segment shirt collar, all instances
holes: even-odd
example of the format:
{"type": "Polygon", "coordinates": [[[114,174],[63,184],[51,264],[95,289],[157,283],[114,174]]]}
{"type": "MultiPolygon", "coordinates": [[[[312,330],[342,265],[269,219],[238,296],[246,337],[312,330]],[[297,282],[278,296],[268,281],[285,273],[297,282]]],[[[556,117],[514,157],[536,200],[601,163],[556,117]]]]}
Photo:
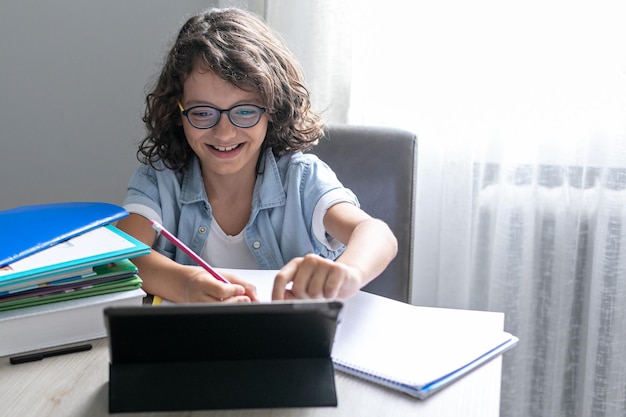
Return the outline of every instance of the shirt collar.
{"type": "Polygon", "coordinates": [[[286,197],[281,174],[277,162],[271,149],[265,149],[265,153],[261,155],[259,166],[263,167],[262,174],[257,175],[257,179],[254,192],[254,204],[260,209],[264,209],[284,205],[286,201],[286,197]]]}
{"type": "Polygon", "coordinates": [[[182,182],[180,197],[180,202],[183,204],[188,204],[200,201],[208,201],[204,187],[204,183],[203,183],[199,161],[197,157],[193,157],[188,169],[184,172],[182,182]]]}
{"type": "MultiPolygon", "coordinates": [[[[261,158],[259,166],[263,167],[262,174],[257,175],[257,178],[254,191],[253,204],[260,209],[262,209],[284,205],[286,200],[285,192],[278,165],[271,149],[267,149],[260,157],[261,158]]],[[[191,162],[189,168],[183,175],[180,198],[181,204],[189,204],[201,201],[208,201],[202,179],[201,170],[198,158],[194,157],[191,162]]]]}

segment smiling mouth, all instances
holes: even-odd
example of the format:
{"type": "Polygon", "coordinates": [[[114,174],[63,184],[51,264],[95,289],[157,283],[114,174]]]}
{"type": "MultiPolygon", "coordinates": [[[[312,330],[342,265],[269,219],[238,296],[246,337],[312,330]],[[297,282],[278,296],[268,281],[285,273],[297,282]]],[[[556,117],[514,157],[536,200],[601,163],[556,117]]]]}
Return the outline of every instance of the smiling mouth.
{"type": "Polygon", "coordinates": [[[227,147],[216,146],[214,145],[210,145],[212,148],[221,152],[228,152],[233,150],[239,147],[242,144],[239,144],[235,145],[227,147]]]}

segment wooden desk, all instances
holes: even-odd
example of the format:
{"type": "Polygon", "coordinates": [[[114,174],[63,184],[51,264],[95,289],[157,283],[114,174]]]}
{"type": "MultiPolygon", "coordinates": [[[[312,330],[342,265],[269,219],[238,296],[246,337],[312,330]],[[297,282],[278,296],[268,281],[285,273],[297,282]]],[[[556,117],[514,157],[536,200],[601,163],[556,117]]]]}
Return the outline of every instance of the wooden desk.
{"type": "MultiPolygon", "coordinates": [[[[423,401],[339,372],[335,376],[337,387],[338,407],[290,409],[221,410],[167,413],[152,413],[112,414],[116,416],[140,417],[149,416],[159,417],[176,416],[239,417],[285,417],[290,416],[323,417],[341,416],[358,417],[412,416],[425,417],[499,417],[501,370],[501,357],[498,357],[428,399],[423,401]]],[[[108,366],[109,362],[107,338],[92,341],[94,348],[90,351],[49,358],[39,362],[11,365],[7,356],[0,359],[0,415],[27,417],[31,416],[68,417],[80,416],[95,417],[108,416],[108,366]]]]}

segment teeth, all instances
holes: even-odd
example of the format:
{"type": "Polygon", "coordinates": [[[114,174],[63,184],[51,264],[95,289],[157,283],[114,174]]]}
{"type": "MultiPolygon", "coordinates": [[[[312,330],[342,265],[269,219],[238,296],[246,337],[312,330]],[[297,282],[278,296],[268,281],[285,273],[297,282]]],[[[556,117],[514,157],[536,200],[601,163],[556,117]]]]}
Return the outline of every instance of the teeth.
{"type": "Polygon", "coordinates": [[[224,152],[231,151],[235,149],[239,145],[233,145],[235,146],[228,147],[212,146],[219,151],[224,152]]]}

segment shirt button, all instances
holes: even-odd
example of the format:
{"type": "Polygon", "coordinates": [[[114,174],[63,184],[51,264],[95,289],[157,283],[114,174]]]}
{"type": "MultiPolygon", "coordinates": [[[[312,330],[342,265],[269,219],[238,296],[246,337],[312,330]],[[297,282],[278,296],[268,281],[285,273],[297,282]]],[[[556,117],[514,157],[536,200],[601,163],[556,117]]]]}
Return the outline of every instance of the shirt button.
{"type": "Polygon", "coordinates": [[[206,231],[206,227],[202,226],[200,226],[198,230],[198,231],[200,234],[204,234],[206,231]]]}
{"type": "Polygon", "coordinates": [[[261,245],[262,244],[258,241],[255,241],[252,245],[254,249],[259,249],[261,245]]]}

